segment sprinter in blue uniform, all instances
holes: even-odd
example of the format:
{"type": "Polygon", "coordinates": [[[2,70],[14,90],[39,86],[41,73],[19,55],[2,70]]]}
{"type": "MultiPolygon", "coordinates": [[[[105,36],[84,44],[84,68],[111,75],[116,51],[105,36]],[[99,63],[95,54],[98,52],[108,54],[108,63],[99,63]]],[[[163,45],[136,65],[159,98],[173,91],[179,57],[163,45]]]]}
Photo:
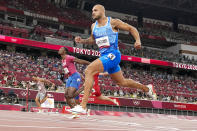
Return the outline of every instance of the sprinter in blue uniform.
{"type": "Polygon", "coordinates": [[[147,93],[148,95],[154,99],[156,99],[156,93],[155,93],[153,85],[143,85],[131,79],[125,79],[123,75],[120,67],[119,64],[121,60],[121,54],[118,48],[118,33],[119,29],[121,30],[128,31],[133,36],[136,41],[135,40],[134,46],[137,50],[141,48],[141,42],[139,34],[136,28],[118,19],[114,19],[110,17],[106,17],[105,14],[105,10],[104,6],[100,5],[95,5],[92,10],[92,17],[95,21],[96,22],[92,24],[91,29],[92,32],[90,37],[86,39],[83,39],[79,36],[75,38],[75,42],[77,43],[88,44],[97,44],[99,48],[100,54],[101,52],[101,57],[92,62],[86,69],[85,72],[85,84],[84,95],[81,104],[76,106],[70,111],[81,113],[86,113],[87,109],[86,107],[93,82],[94,81],[93,76],[98,73],[103,72],[108,72],[112,79],[113,80],[121,87],[125,87],[136,88],[140,89],[147,93]]]}

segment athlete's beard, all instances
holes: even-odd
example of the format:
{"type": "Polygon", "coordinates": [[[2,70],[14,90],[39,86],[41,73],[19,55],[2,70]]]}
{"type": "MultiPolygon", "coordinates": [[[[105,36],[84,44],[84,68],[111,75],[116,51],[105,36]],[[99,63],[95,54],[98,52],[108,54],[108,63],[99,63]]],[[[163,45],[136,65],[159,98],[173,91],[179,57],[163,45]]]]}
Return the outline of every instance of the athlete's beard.
{"type": "Polygon", "coordinates": [[[98,20],[102,17],[100,16],[96,16],[98,17],[93,18],[93,20],[98,20]]]}

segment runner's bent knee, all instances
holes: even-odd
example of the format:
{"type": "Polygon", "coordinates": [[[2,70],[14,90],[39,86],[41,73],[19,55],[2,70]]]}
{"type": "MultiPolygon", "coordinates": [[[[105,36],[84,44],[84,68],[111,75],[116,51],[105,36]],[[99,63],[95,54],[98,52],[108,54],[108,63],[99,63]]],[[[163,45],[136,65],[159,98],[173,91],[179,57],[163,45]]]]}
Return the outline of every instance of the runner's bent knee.
{"type": "Polygon", "coordinates": [[[127,84],[125,80],[122,80],[116,83],[120,86],[125,86],[127,84]]]}

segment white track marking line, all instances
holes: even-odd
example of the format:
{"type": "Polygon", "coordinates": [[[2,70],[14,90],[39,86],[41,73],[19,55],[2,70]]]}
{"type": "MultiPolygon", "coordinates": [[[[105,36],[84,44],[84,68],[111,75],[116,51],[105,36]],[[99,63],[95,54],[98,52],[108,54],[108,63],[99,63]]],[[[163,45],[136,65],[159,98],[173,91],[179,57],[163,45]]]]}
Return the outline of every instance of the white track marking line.
{"type": "Polygon", "coordinates": [[[0,127],[16,128],[38,128],[53,129],[69,129],[82,130],[86,129],[87,130],[107,130],[105,131],[110,130],[121,131],[125,130],[123,131],[128,131],[128,129],[123,128],[115,129],[111,129],[97,128],[99,127],[95,128],[96,127],[92,128],[85,128],[81,127],[83,128],[68,127],[56,127],[50,126],[52,127],[48,126],[21,126],[7,125],[0,125],[0,127]]]}
{"type": "MultiPolygon", "coordinates": [[[[96,118],[92,117],[89,117],[83,116],[77,120],[87,120],[85,121],[80,121],[77,123],[83,124],[87,124],[88,121],[90,124],[91,120],[92,122],[95,121],[95,124],[98,124],[94,126],[100,126],[102,123],[102,126],[108,126],[105,124],[111,124],[109,125],[116,124],[116,127],[119,127],[125,125],[123,126],[129,125],[130,127],[135,126],[137,126],[135,125],[139,123],[135,123],[131,122],[132,123],[126,122],[125,123],[123,122],[111,120],[107,120],[102,117],[100,118],[102,119],[98,119],[97,114],[96,116],[95,114],[96,118]],[[121,124],[122,125],[117,125],[117,124],[121,124]]],[[[54,121],[54,119],[58,119],[54,122],[58,122],[57,120],[61,118],[68,118],[69,114],[68,115],[58,114],[47,114],[49,113],[38,115],[40,114],[32,113],[18,113],[17,111],[18,115],[27,116],[25,117],[21,117],[24,118],[28,119],[32,118],[31,116],[29,117],[28,115],[32,115],[35,117],[32,119],[42,120],[43,120],[42,117],[45,116],[50,116],[47,118],[51,118],[46,120],[50,121],[54,121]],[[42,116],[39,118],[37,117],[42,116]],[[36,115],[33,115],[34,114],[36,115]]],[[[65,119],[65,121],[63,120],[59,120],[59,122],[63,123],[67,120],[69,119],[65,119]]],[[[186,119],[175,119],[178,120],[184,120],[189,121],[186,119]]],[[[150,126],[145,125],[147,126],[145,126],[146,129],[150,127],[150,126]]],[[[16,115],[15,115],[11,118],[16,118],[16,115]]],[[[191,121],[197,121],[195,120],[188,120],[191,121]]],[[[76,121],[71,122],[74,123],[76,123],[76,121]]],[[[166,119],[169,118],[168,116],[166,119]]],[[[152,125],[151,127],[153,128],[152,125]]],[[[35,120],[31,120],[33,121],[35,120]]],[[[138,126],[139,128],[139,125],[138,126]]]]}
{"type": "MultiPolygon", "coordinates": [[[[102,122],[107,124],[109,124],[105,122],[108,122],[112,124],[120,124],[127,125],[131,124],[127,122],[128,123],[116,121],[110,120],[108,120],[97,119],[93,118],[91,120],[89,116],[89,118],[85,117],[80,116],[82,117],[77,119],[80,120],[84,120],[91,121],[96,121],[100,123],[102,123],[102,122]]],[[[35,117],[31,118],[33,117],[29,118],[31,117],[21,117],[17,116],[17,117],[18,118],[21,118],[25,119],[26,122],[26,120],[31,121],[38,120],[42,120],[43,122],[43,118],[39,118],[35,117]],[[29,120],[30,119],[34,119],[33,120],[29,120]]],[[[60,122],[60,121],[65,122],[62,120],[57,120],[51,119],[53,118],[47,119],[45,117],[45,122],[47,120],[51,121],[55,121],[60,122]]],[[[70,119],[70,117],[69,116],[65,116],[61,115],[61,118],[65,118],[70,119]]],[[[16,121],[24,121],[25,120],[20,120],[16,119],[18,120],[16,121]]],[[[13,118],[16,118],[16,116],[15,117],[13,118]]],[[[55,118],[58,119],[60,118],[55,118]]],[[[45,115],[47,115],[46,113],[45,115]]],[[[83,121],[85,122],[87,121],[83,121]]],[[[82,123],[81,121],[80,123],[82,123]]],[[[43,114],[42,115],[43,117],[43,114]]]]}
{"type": "MultiPolygon", "coordinates": [[[[118,128],[121,126],[123,125],[116,125],[118,124],[118,121],[115,122],[117,122],[116,124],[114,123],[115,124],[111,123],[105,123],[108,121],[102,121],[101,119],[101,121],[98,119],[97,119],[93,121],[97,121],[99,122],[95,123],[97,127],[100,126],[108,128],[113,128],[111,129],[118,128]]],[[[35,120],[35,117],[33,120],[29,120],[32,118],[27,117],[29,118],[27,118],[23,120],[15,119],[16,120],[11,119],[13,120],[9,119],[1,119],[0,117],[0,120],[9,121],[24,121],[39,122],[43,122],[43,119],[41,118],[39,118],[35,120]]],[[[69,121],[70,124],[76,124],[89,125],[89,122],[91,121],[69,121]]],[[[58,120],[58,117],[57,120],[55,120],[51,118],[52,119],[45,119],[44,123],[45,122],[49,121],[52,122],[59,122],[57,123],[61,124],[66,122],[62,120],[58,120]]],[[[16,116],[15,118],[17,118],[16,116]]],[[[124,125],[125,127],[125,124],[124,125]]]]}
{"type": "MultiPolygon", "coordinates": [[[[179,117],[175,115],[173,116],[171,116],[163,114],[151,114],[153,115],[157,115],[158,117],[156,118],[161,119],[168,119],[170,117],[173,119],[179,120],[184,121],[182,120],[191,121],[195,121],[195,118],[194,120],[186,119],[185,117],[180,119],[181,118],[177,118],[179,117]]],[[[39,115],[38,113],[32,112],[25,112],[28,114],[36,114],[33,116],[37,116],[37,115],[41,116],[45,115],[52,116],[60,116],[65,117],[63,115],[65,114],[60,114],[50,113],[52,114],[48,113],[43,113],[39,115]]],[[[15,112],[17,113],[21,115],[19,112],[15,112]]],[[[146,116],[146,114],[144,118],[148,118],[146,116]]],[[[6,111],[4,112],[9,112],[10,111],[6,111]]],[[[25,114],[24,114],[25,116],[27,115],[25,114]]],[[[93,115],[96,116],[98,115],[93,115]]],[[[6,114],[8,113],[4,113],[6,114]]]]}
{"type": "MultiPolygon", "coordinates": [[[[75,122],[76,124],[78,123],[86,125],[88,121],[97,122],[97,124],[96,122],[97,126],[101,126],[99,125],[102,124],[102,126],[109,127],[115,126],[118,127],[122,125],[126,126],[135,127],[142,127],[142,125],[138,123],[128,122],[122,122],[118,121],[106,120],[107,119],[103,120],[101,117],[101,119],[93,118],[88,117],[90,118],[88,118],[84,116],[84,117],[79,118],[78,120],[85,120],[87,121],[79,122],[74,121],[70,122],[74,124],[75,122]],[[107,124],[109,125],[106,125],[107,124]],[[118,124],[120,125],[117,125],[118,124]]],[[[60,119],[59,117],[61,116],[61,118],[68,118],[68,119],[70,118],[66,115],[62,116],[63,115],[58,115],[60,116],[55,118],[57,120],[52,119],[54,118],[47,119],[46,118],[44,119],[50,121],[55,122],[63,123],[66,121],[62,120],[58,120],[60,119]]],[[[34,121],[33,119],[32,121],[34,122],[36,122],[34,120],[42,120],[44,120],[41,118],[34,118],[33,117],[34,121]]],[[[23,118],[29,119],[31,117],[20,117],[23,118]]],[[[45,115],[45,116],[48,114],[41,114],[43,115],[39,115],[37,116],[41,116],[45,115]]],[[[146,125],[146,128],[148,128],[150,127],[146,125]]],[[[50,114],[49,116],[51,116],[50,114]]],[[[28,120],[30,121],[31,121],[31,120],[28,120]]]]}

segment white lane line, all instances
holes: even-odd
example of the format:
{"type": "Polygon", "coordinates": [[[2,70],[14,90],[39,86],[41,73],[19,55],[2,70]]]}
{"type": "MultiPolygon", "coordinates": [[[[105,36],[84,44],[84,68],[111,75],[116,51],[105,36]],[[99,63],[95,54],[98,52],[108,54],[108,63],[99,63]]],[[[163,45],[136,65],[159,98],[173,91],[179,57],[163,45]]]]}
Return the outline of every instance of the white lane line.
{"type": "MultiPolygon", "coordinates": [[[[73,124],[77,124],[88,125],[88,123],[94,122],[95,126],[99,126],[111,128],[114,128],[122,126],[133,127],[139,127],[143,128],[143,125],[141,123],[129,122],[124,121],[124,122],[112,120],[101,119],[95,118],[88,117],[90,118],[88,118],[84,116],[84,117],[79,118],[78,120],[86,120],[84,121],[77,121],[79,122],[72,120],[74,121],[69,121],[69,122],[73,124]]],[[[60,124],[61,123],[65,123],[70,118],[66,115],[62,116],[61,114],[59,117],[55,117],[55,119],[50,115],[48,115],[52,117],[45,118],[45,122],[49,121],[50,122],[56,122],[60,124]],[[67,119],[61,120],[60,121],[60,117],[61,119],[65,118],[67,119]]],[[[37,122],[43,122],[43,118],[39,118],[25,117],[17,116],[17,118],[27,118],[24,120],[28,121],[37,122]],[[32,119],[34,120],[31,120],[32,119]]],[[[12,120],[8,119],[7,121],[25,121],[23,120],[12,120]]],[[[46,114],[41,114],[38,116],[36,117],[43,116],[49,116],[46,114]]],[[[146,125],[145,128],[153,128],[153,126],[150,126],[146,125]]]]}
{"type": "MultiPolygon", "coordinates": [[[[101,118],[97,117],[95,119],[92,115],[92,118],[91,116],[87,118],[86,116],[80,116],[82,117],[77,120],[84,120],[86,121],[81,121],[75,122],[77,121],[72,121],[71,123],[76,124],[80,123],[78,124],[88,125],[88,123],[94,122],[95,126],[100,126],[114,128],[112,127],[116,128],[116,127],[118,128],[122,126],[136,127],[140,128],[139,127],[143,129],[145,128],[152,128],[155,126],[151,126],[145,125],[145,127],[144,128],[142,127],[142,123],[128,122],[128,121],[123,122],[114,120],[107,120],[102,117],[101,118]]],[[[45,120],[46,121],[57,122],[62,123],[66,123],[64,122],[68,121],[70,122],[69,115],[55,114],[49,114],[45,113],[41,114],[33,113],[24,113],[22,116],[20,112],[20,116],[17,116],[13,115],[9,117],[19,118],[23,118],[30,119],[29,121],[37,122],[36,121],[38,120],[43,121],[43,117],[46,117],[45,120]],[[59,119],[64,119],[63,121],[59,119]],[[47,117],[50,119],[46,119],[47,117]],[[30,115],[32,116],[27,116],[30,115]],[[33,119],[35,120],[30,120],[33,119]],[[28,115],[25,115],[26,114],[28,115]],[[24,117],[25,116],[27,117],[24,117]],[[32,117],[33,116],[35,117],[32,117]]],[[[176,120],[178,120],[177,118],[176,120]]],[[[192,121],[191,119],[190,121],[192,121]]]]}
{"type": "MultiPolygon", "coordinates": [[[[17,120],[14,120],[7,119],[7,121],[31,121],[35,122],[41,120],[39,121],[43,122],[43,118],[38,117],[40,116],[48,116],[48,118],[45,118],[45,121],[59,122],[63,123],[64,122],[67,120],[71,120],[71,118],[69,116],[65,115],[56,115],[59,116],[54,118],[56,119],[49,117],[52,115],[45,114],[41,114],[37,117],[30,117],[26,116],[28,117],[19,116],[15,117],[17,116],[14,116],[15,119],[17,118],[17,120]],[[65,121],[64,120],[60,120],[60,118],[63,119],[65,119],[65,121]],[[21,118],[24,120],[19,120],[21,118]]],[[[72,122],[70,121],[68,122],[75,123],[86,124],[88,121],[88,124],[91,120],[93,123],[93,121],[97,122],[97,126],[99,124],[102,124],[102,126],[109,126],[107,127],[111,126],[116,127],[124,125],[124,126],[129,125],[129,127],[131,123],[129,122],[124,122],[109,120],[98,119],[97,117],[97,119],[89,117],[84,116],[80,116],[82,117],[78,118],[78,120],[84,120],[79,122],[73,121],[72,122]],[[107,124],[109,125],[106,125],[107,124]],[[117,125],[118,124],[120,125],[117,125]]],[[[9,118],[13,118],[11,115],[9,118]]],[[[5,117],[4,120],[6,120],[5,117]]],[[[52,117],[54,116],[53,114],[52,117]]],[[[0,119],[2,119],[1,117],[0,119]]]]}
{"type": "Polygon", "coordinates": [[[122,130],[127,131],[129,130],[124,128],[115,129],[111,129],[97,128],[99,127],[95,128],[85,128],[81,127],[83,128],[68,127],[60,127],[46,126],[21,126],[7,125],[0,125],[0,127],[16,128],[38,128],[53,129],[68,129],[72,130],[70,129],[81,130],[106,130],[106,131],[110,130],[119,131],[124,131],[122,130]]]}
{"type": "MultiPolygon", "coordinates": [[[[35,120],[35,117],[32,121],[31,118],[20,120],[22,119],[14,119],[16,120],[10,119],[0,118],[0,120],[5,121],[21,121],[36,122],[40,122],[38,123],[43,122],[41,123],[50,122],[55,122],[59,124],[65,123],[67,121],[56,119],[58,120],[50,119],[45,119],[45,121],[42,121],[44,120],[40,118],[35,120]]],[[[99,121],[100,120],[96,119],[94,121],[96,122],[94,123],[97,129],[99,127],[105,128],[109,128],[113,129],[118,128],[121,126],[126,126],[124,125],[117,125],[118,123],[121,124],[117,121],[116,121],[117,123],[116,124],[114,123],[107,123],[107,121],[101,121],[103,120],[99,121]]],[[[85,126],[87,125],[88,127],[89,123],[89,122],[93,121],[92,119],[91,121],[87,120],[89,121],[78,121],[72,120],[74,121],[69,121],[70,124],[85,125],[85,126]]],[[[67,120],[69,119],[64,119],[67,120]]],[[[15,118],[17,118],[16,116],[15,118]]]]}

